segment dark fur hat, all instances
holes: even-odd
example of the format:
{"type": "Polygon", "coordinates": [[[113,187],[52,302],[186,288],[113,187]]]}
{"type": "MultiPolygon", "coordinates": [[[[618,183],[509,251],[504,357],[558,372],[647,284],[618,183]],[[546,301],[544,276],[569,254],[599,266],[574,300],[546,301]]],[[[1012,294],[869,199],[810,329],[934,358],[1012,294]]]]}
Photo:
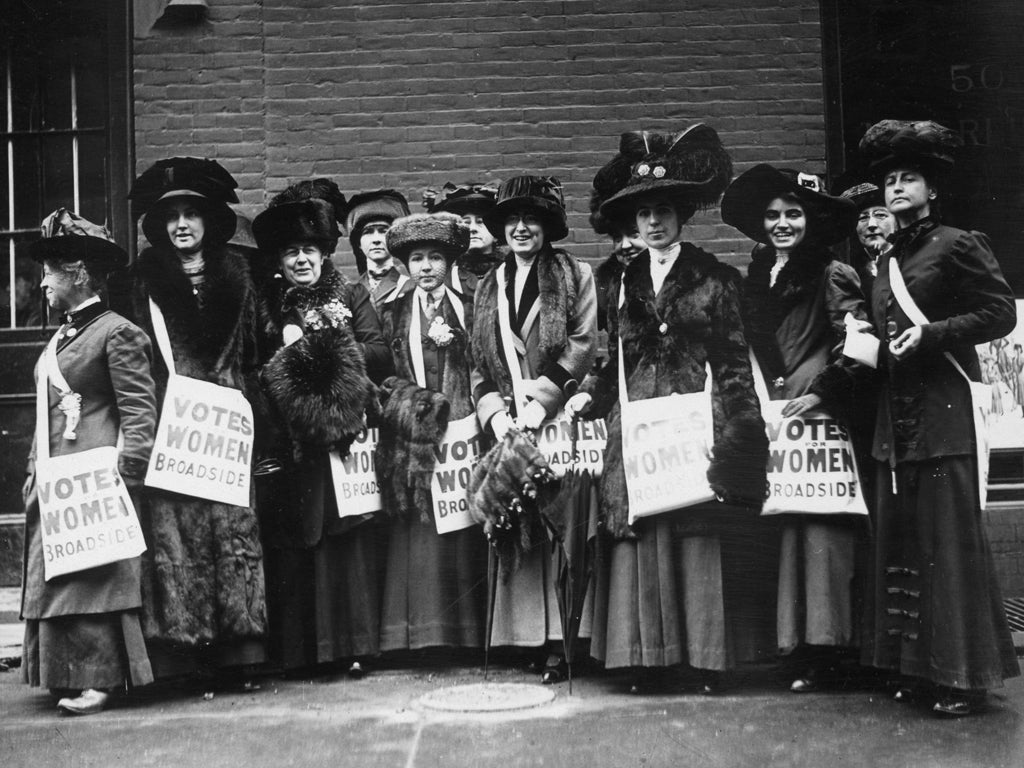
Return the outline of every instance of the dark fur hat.
{"type": "Polygon", "coordinates": [[[642,131],[623,133],[620,142],[620,155],[630,163],[630,179],[624,187],[601,204],[599,211],[601,215],[614,221],[630,217],[638,198],[653,192],[659,192],[677,200],[678,204],[695,210],[713,206],[732,178],[732,163],[716,132],[706,124],[698,123],[677,134],[671,135],[642,131]]]}
{"type": "Polygon", "coordinates": [[[349,203],[335,182],[327,178],[321,177],[294,183],[273,197],[269,203],[269,207],[314,198],[326,201],[333,207],[335,220],[341,227],[345,224],[349,209],[349,203]]]}
{"type": "Polygon", "coordinates": [[[498,191],[495,207],[485,216],[485,224],[499,243],[506,244],[505,221],[508,216],[520,212],[526,212],[537,216],[543,223],[545,242],[551,243],[565,238],[568,234],[565,206],[561,182],[556,177],[546,177],[525,175],[515,177],[501,184],[498,191]]]}
{"type": "Polygon", "coordinates": [[[223,167],[213,160],[190,157],[174,157],[157,162],[140,175],[133,184],[129,196],[135,218],[142,216],[142,229],[148,241],[154,245],[170,245],[166,227],[166,208],[174,199],[187,198],[203,214],[205,229],[204,241],[210,244],[222,244],[230,240],[236,228],[236,216],[228,203],[238,203],[237,182],[223,167]]]}
{"type": "Polygon", "coordinates": [[[847,237],[852,230],[857,216],[857,207],[850,200],[830,196],[821,191],[822,186],[818,176],[787,169],[777,169],[768,164],[759,164],[740,175],[727,189],[722,200],[721,213],[723,221],[757,242],[769,244],[770,240],[764,226],[764,216],[767,205],[775,198],[786,196],[796,198],[803,206],[808,223],[807,236],[816,243],[830,245],[847,237]]]}
{"type": "Polygon", "coordinates": [[[428,213],[448,212],[459,216],[472,213],[483,217],[495,206],[500,181],[483,183],[469,182],[458,185],[447,181],[440,191],[431,188],[424,191],[422,202],[428,213]]]}
{"type": "Polygon", "coordinates": [[[434,449],[440,444],[448,424],[450,412],[449,402],[442,394],[419,386],[404,379],[392,376],[381,384],[382,411],[380,435],[377,446],[375,460],[385,513],[399,519],[410,520],[418,513],[422,522],[429,522],[431,506],[430,486],[436,459],[434,449]]]}
{"type": "Polygon", "coordinates": [[[888,171],[901,164],[906,164],[919,169],[926,174],[942,176],[953,167],[956,152],[963,144],[961,137],[955,132],[933,121],[909,121],[888,119],[879,122],[869,128],[859,143],[859,151],[868,160],[871,172],[877,178],[884,176],[888,171]]]}
{"type": "Polygon", "coordinates": [[[307,332],[296,342],[278,350],[264,368],[263,375],[268,395],[279,410],[295,442],[313,449],[338,448],[344,456],[351,442],[363,427],[364,412],[375,398],[375,388],[367,376],[363,351],[346,324],[339,327],[307,332]]]}
{"type": "Polygon", "coordinates": [[[456,214],[442,212],[431,214],[413,214],[393,221],[387,235],[387,247],[389,252],[406,264],[410,253],[417,246],[431,244],[439,246],[444,253],[449,264],[469,248],[469,229],[456,214]]]}
{"type": "Polygon", "coordinates": [[[291,243],[311,242],[319,245],[328,256],[332,253],[340,235],[336,220],[334,207],[325,200],[316,197],[273,205],[262,212],[253,221],[253,234],[259,248],[269,257],[276,255],[279,250],[291,243]]]}
{"type": "Polygon", "coordinates": [[[633,161],[628,157],[619,153],[596,173],[594,178],[589,200],[590,212],[589,221],[595,233],[605,235],[613,235],[621,227],[617,223],[602,215],[600,209],[604,202],[619,192],[628,184],[632,174],[633,161]]]}

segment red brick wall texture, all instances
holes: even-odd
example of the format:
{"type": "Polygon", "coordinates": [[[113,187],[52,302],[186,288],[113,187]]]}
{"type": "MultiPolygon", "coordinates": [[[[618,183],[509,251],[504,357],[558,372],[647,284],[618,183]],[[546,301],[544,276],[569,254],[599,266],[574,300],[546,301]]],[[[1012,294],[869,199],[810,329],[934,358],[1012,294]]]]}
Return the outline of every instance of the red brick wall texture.
{"type": "MultiPolygon", "coordinates": [[[[190,154],[215,158],[238,178],[244,211],[253,216],[273,194],[294,180],[321,175],[334,178],[346,193],[391,186],[408,195],[416,211],[424,187],[477,178],[505,178],[529,171],[554,175],[563,181],[572,232],[565,246],[582,258],[596,258],[608,250],[587,226],[587,196],[594,172],[615,152],[621,131],[642,128],[671,131],[702,120],[717,128],[739,171],[761,161],[824,171],[825,132],[818,2],[810,0],[463,0],[456,2],[327,2],[323,0],[209,0],[209,15],[199,24],[158,30],[134,42],[135,124],[138,171],[164,156],[190,154]]],[[[739,265],[746,263],[751,243],[721,222],[717,211],[695,218],[689,238],[739,265]]]]}

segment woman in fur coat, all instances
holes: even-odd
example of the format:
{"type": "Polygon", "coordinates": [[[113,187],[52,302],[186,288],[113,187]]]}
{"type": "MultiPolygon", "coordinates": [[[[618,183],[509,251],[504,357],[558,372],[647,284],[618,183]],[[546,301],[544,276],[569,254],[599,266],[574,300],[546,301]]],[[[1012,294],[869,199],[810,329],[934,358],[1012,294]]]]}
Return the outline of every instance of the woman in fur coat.
{"type": "Polygon", "coordinates": [[[483,645],[487,542],[476,525],[440,535],[435,526],[430,489],[435,462],[434,451],[449,423],[475,415],[470,388],[469,335],[473,319],[472,302],[446,286],[446,272],[469,245],[469,228],[455,215],[441,213],[432,215],[415,215],[395,220],[387,234],[389,251],[405,265],[416,288],[384,304],[383,326],[394,357],[396,378],[386,381],[384,410],[377,459],[386,516],[391,519],[383,596],[381,648],[388,651],[447,646],[478,648],[483,645]]]}
{"type": "MultiPolygon", "coordinates": [[[[868,329],[866,306],[855,269],[834,259],[827,247],[845,238],[855,223],[856,207],[847,200],[823,194],[818,177],[762,164],[747,171],[733,182],[722,199],[722,219],[758,243],[742,289],[743,323],[771,398],[789,400],[781,413],[791,417],[819,407],[848,423],[855,377],[852,367],[845,365],[840,351],[846,334],[844,319],[849,312],[868,329]]],[[[864,521],[841,515],[789,515],[782,516],[778,554],[777,641],[779,650],[793,660],[794,676],[790,687],[795,693],[815,690],[824,675],[837,662],[839,649],[855,646],[853,599],[856,545],[863,534],[864,521]]]]}
{"type": "Polygon", "coordinates": [[[274,661],[287,670],[355,658],[349,671],[356,678],[364,672],[360,659],[379,652],[381,530],[374,518],[340,518],[331,476],[329,450],[347,455],[352,441],[364,427],[367,410],[376,405],[375,384],[391,372],[391,358],[367,289],[362,284],[349,282],[333,265],[330,258],[339,237],[339,192],[332,202],[308,195],[323,193],[300,184],[278,195],[252,225],[260,252],[274,263],[275,274],[258,292],[261,378],[277,433],[272,450],[285,467],[275,495],[269,495],[261,512],[266,553],[271,646],[274,661]]]}
{"type": "MultiPolygon", "coordinates": [[[[569,235],[560,183],[551,177],[521,176],[505,181],[498,190],[497,203],[485,222],[496,239],[509,245],[511,252],[500,266],[486,274],[478,285],[474,303],[476,322],[472,330],[473,392],[479,422],[501,440],[512,425],[512,416],[520,429],[535,430],[562,407],[566,397],[592,368],[596,354],[596,294],[591,267],[550,244],[569,235]],[[510,365],[517,365],[524,381],[525,403],[512,403],[512,412],[506,410],[506,399],[515,400],[510,365]],[[506,361],[499,326],[506,322],[517,350],[516,360],[506,361]],[[506,318],[499,318],[498,291],[505,291],[509,309],[506,318]]],[[[542,647],[547,641],[562,639],[557,606],[551,578],[551,556],[544,533],[537,532],[536,543],[509,580],[498,587],[492,641],[495,646],[542,647]]],[[[544,679],[551,683],[561,678],[564,664],[554,655],[545,663],[544,679]]],[[[590,634],[586,618],[581,636],[590,634]]]]}
{"type": "MultiPolygon", "coordinates": [[[[151,245],[140,254],[132,269],[132,309],[137,322],[153,338],[151,300],[165,317],[176,373],[243,391],[252,402],[256,359],[255,297],[246,256],[226,244],[234,232],[236,217],[228,202],[237,202],[234,179],[216,162],[194,158],[174,158],[156,163],[135,181],[130,196],[137,211],[143,213],[142,228],[151,245]]],[[[196,666],[211,668],[247,665],[264,661],[266,621],[262,551],[254,506],[237,506],[150,489],[143,519],[149,548],[143,557],[143,626],[157,678],[196,671],[196,666]]],[[[154,369],[159,405],[163,405],[168,375],[167,363],[157,354],[154,369]]]]}
{"type": "Polygon", "coordinates": [[[759,509],[764,497],[767,443],[754,389],[738,304],[739,273],[684,239],[683,225],[699,208],[713,205],[731,177],[731,160],[713,130],[701,123],[676,136],[639,132],[623,134],[618,161],[630,170],[626,185],[601,203],[600,213],[625,228],[632,222],[648,247],[630,262],[608,292],[609,363],[567,403],[566,413],[610,419],[600,495],[600,515],[610,545],[606,564],[598,573],[591,654],[610,668],[635,668],[636,688],[654,680],[646,671],[685,664],[700,670],[704,692],[715,692],[719,673],[733,663],[732,635],[727,620],[721,531],[729,508],[716,502],[644,518],[629,526],[619,401],[619,349],[630,400],[702,391],[708,363],[713,377],[714,460],[707,476],[713,489],[725,499],[759,509]]]}

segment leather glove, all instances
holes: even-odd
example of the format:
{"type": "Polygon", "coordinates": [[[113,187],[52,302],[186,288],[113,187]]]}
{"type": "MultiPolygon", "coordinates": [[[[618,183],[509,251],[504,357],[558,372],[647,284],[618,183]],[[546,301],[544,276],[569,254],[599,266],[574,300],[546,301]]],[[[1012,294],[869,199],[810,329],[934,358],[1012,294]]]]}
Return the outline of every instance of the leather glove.
{"type": "Polygon", "coordinates": [[[574,395],[567,400],[564,407],[565,415],[571,420],[585,415],[589,409],[592,402],[592,398],[590,394],[580,392],[574,395]]]}
{"type": "Polygon", "coordinates": [[[513,425],[508,413],[504,411],[498,411],[490,420],[489,425],[494,436],[497,441],[501,442],[513,425]]]}
{"type": "Polygon", "coordinates": [[[547,414],[543,405],[538,400],[530,400],[520,410],[519,415],[516,421],[516,425],[519,429],[524,430],[536,431],[547,418],[547,414]]]}

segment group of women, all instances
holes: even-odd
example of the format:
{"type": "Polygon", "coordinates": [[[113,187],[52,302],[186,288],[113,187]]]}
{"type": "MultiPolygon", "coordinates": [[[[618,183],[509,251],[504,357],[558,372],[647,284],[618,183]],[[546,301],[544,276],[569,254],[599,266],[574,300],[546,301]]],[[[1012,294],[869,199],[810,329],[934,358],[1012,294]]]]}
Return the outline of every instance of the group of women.
{"type": "Polygon", "coordinates": [[[135,495],[148,549],[141,557],[44,580],[34,465],[26,485],[25,680],[55,691],[65,712],[101,711],[114,688],[173,676],[235,672],[242,681],[262,662],[287,670],[342,663],[357,677],[384,652],[491,645],[530,648],[545,682],[558,682],[565,671],[551,548],[535,535],[495,589],[491,632],[487,632],[487,542],[478,525],[439,535],[431,512],[436,449],[448,429],[468,427],[482,454],[490,443],[510,444],[562,412],[571,419],[606,418],[608,434],[599,491],[600,555],[579,632],[604,668],[631,668],[636,691],[654,684],[666,667],[692,667],[705,694],[721,688],[721,673],[744,661],[781,653],[793,661],[792,691],[814,691],[844,653],[889,673],[898,700],[925,699],[941,715],[967,715],[1017,667],[983,532],[968,378],[979,379],[973,345],[1004,335],[1015,325],[1014,300],[983,235],[940,225],[936,209],[957,137],[934,123],[881,122],[861,143],[875,180],[832,197],[815,176],[759,164],[732,181],[732,162],[714,130],[702,123],[675,135],[633,131],[593,180],[590,223],[615,243],[615,253],[595,271],[557,245],[569,235],[561,186],[554,178],[522,175],[497,184],[449,184],[424,196],[428,213],[411,215],[404,196],[390,189],[346,197],[326,178],[300,182],[279,193],[253,222],[256,252],[233,246],[235,182],[216,162],[185,157],[161,161],[137,178],[131,196],[150,245],[130,267],[126,291],[104,290],[104,276],[128,260],[103,232],[64,211],[33,246],[51,306],[71,313],[55,339],[56,362],[82,400],[80,438],[69,440],[61,391],[47,392],[50,456],[121,442],[120,471],[127,486],[139,492],[170,373],[241,391],[254,408],[257,458],[252,503],[243,507],[150,488],[135,495]],[[826,409],[852,432],[873,524],[841,514],[757,516],[769,488],[763,399],[783,400],[785,418],[826,409]],[[623,452],[624,404],[709,390],[714,437],[706,479],[716,499],[634,521],[623,452]],[[370,428],[379,434],[375,455],[382,511],[350,515],[331,474],[370,428]],[[757,243],[745,277],[685,238],[689,219],[720,201],[723,220],[757,243]],[[365,272],[352,283],[331,262],[343,225],[365,272]],[[876,368],[842,353],[851,333],[880,341],[876,368]],[[855,236],[853,264],[839,260],[829,247],[855,236]],[[106,295],[129,295],[119,314],[108,310],[106,295]],[[599,326],[607,331],[607,356],[598,361],[599,326]]]}

